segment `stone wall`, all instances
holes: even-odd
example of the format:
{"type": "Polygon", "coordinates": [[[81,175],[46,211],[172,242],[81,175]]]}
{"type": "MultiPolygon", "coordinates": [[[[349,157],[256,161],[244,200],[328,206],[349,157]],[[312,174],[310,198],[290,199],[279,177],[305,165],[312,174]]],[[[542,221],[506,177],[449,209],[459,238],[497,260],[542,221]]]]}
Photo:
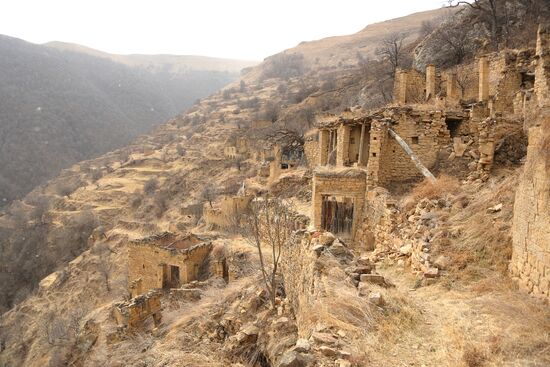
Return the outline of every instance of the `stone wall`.
{"type": "Polygon", "coordinates": [[[317,298],[316,289],[316,279],[318,276],[315,266],[317,259],[317,254],[312,250],[308,235],[300,232],[293,235],[291,243],[291,246],[285,246],[283,250],[283,254],[281,262],[281,272],[284,278],[285,292],[290,302],[295,314],[299,337],[305,338],[309,338],[311,330],[308,320],[317,298]]]}
{"type": "MultiPolygon", "coordinates": [[[[536,296],[550,300],[550,171],[548,147],[542,146],[545,141],[547,145],[550,139],[547,131],[543,133],[543,127],[532,127],[529,132],[529,142],[525,172],[517,191],[514,205],[513,236],[513,253],[510,266],[511,273],[518,281],[521,288],[536,296]]],[[[546,126],[550,127],[550,117],[547,117],[546,126]]]]}
{"type": "Polygon", "coordinates": [[[409,70],[398,70],[396,74],[394,85],[394,98],[395,102],[400,104],[415,103],[421,103],[425,101],[426,79],[425,75],[413,69],[409,70]]]}
{"type": "Polygon", "coordinates": [[[319,148],[319,144],[317,141],[313,140],[309,140],[304,143],[304,153],[306,157],[307,165],[309,168],[313,168],[319,165],[320,161],[319,148]]]}
{"type": "Polygon", "coordinates": [[[227,146],[225,147],[224,148],[224,155],[226,158],[230,158],[233,159],[237,157],[237,147],[233,146],[227,146]]]}
{"type": "Polygon", "coordinates": [[[312,204],[312,210],[313,226],[317,229],[321,230],[322,217],[322,202],[323,195],[332,195],[353,198],[354,204],[354,211],[351,237],[353,238],[360,222],[363,209],[365,190],[366,192],[366,172],[361,169],[345,169],[322,170],[318,170],[314,172],[313,181],[312,204]]]}
{"type": "Polygon", "coordinates": [[[228,228],[237,224],[238,219],[242,213],[244,213],[252,199],[252,196],[235,196],[225,196],[221,198],[220,202],[216,203],[212,208],[209,203],[205,203],[203,209],[203,219],[207,225],[211,225],[220,228],[228,228]]]}
{"type": "Polygon", "coordinates": [[[212,243],[205,243],[192,246],[184,250],[180,250],[172,248],[164,248],[154,243],[143,243],[135,241],[129,244],[128,259],[128,281],[133,295],[138,295],[146,293],[150,290],[163,288],[163,276],[165,277],[167,273],[167,267],[174,266],[179,267],[179,279],[175,280],[180,284],[184,284],[198,279],[200,267],[203,265],[212,248],[212,243]]]}
{"type": "Polygon", "coordinates": [[[550,25],[541,26],[540,26],[538,31],[536,55],[536,68],[535,73],[536,75],[534,89],[536,95],[537,105],[540,109],[550,108],[550,25]]]}
{"type": "Polygon", "coordinates": [[[129,301],[115,303],[113,310],[113,315],[118,325],[121,326],[136,327],[141,325],[147,318],[152,317],[154,322],[155,326],[159,326],[161,319],[161,294],[157,291],[150,291],[145,294],[137,296],[129,301]]]}
{"type": "Polygon", "coordinates": [[[395,140],[389,137],[387,130],[388,125],[405,141],[424,165],[429,168],[433,167],[436,163],[439,151],[442,146],[450,142],[450,136],[446,126],[444,114],[440,111],[409,111],[397,112],[391,116],[390,120],[373,122],[373,126],[371,130],[369,159],[367,168],[369,175],[369,187],[387,184],[393,182],[405,181],[422,176],[412,161],[395,140]]]}
{"type": "Polygon", "coordinates": [[[550,152],[550,28],[542,26],[538,30],[537,51],[537,61],[534,87],[537,100],[537,119],[529,124],[529,142],[524,173],[516,193],[512,231],[513,251],[510,267],[510,272],[518,282],[521,289],[550,302],[550,152]]]}

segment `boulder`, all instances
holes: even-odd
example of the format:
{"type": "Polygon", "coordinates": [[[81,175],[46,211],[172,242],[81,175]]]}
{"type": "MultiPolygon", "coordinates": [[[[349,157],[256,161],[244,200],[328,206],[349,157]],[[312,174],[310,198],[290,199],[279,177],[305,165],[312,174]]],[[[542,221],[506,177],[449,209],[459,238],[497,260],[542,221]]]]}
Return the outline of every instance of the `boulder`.
{"type": "Polygon", "coordinates": [[[319,244],[323,246],[328,246],[332,245],[336,238],[332,233],[328,232],[323,232],[323,233],[319,235],[319,244]]]}
{"type": "Polygon", "coordinates": [[[399,250],[401,254],[405,255],[409,255],[410,254],[412,249],[412,245],[411,244],[407,244],[403,246],[401,246],[399,250]]]}
{"type": "Polygon", "coordinates": [[[340,257],[345,255],[348,253],[348,249],[341,243],[339,241],[335,241],[329,248],[330,253],[335,256],[338,257],[340,257]]]}
{"type": "Polygon", "coordinates": [[[338,367],[352,367],[352,365],[350,361],[343,359],[338,359],[336,362],[338,367]]]}
{"type": "Polygon", "coordinates": [[[360,297],[361,296],[368,296],[370,292],[370,288],[368,284],[363,282],[360,282],[358,285],[358,289],[360,297]]]}
{"type": "Polygon", "coordinates": [[[504,204],[500,203],[496,205],[488,209],[487,208],[487,213],[493,213],[500,212],[502,209],[503,205],[504,204]]]}
{"type": "Polygon", "coordinates": [[[453,138],[453,149],[456,157],[462,157],[468,146],[467,144],[463,143],[462,138],[460,137],[457,137],[453,138]]]}
{"type": "Polygon", "coordinates": [[[326,247],[320,244],[318,244],[312,247],[312,251],[314,251],[318,257],[319,257],[324,250],[325,248],[326,247]]]}
{"type": "Polygon", "coordinates": [[[427,269],[424,273],[424,277],[427,278],[435,278],[439,276],[439,269],[435,267],[434,267],[427,269]]]}
{"type": "Polygon", "coordinates": [[[332,334],[321,332],[313,332],[312,335],[313,340],[319,343],[324,344],[336,344],[338,340],[332,334]]]}
{"type": "Polygon", "coordinates": [[[327,346],[321,346],[319,349],[320,352],[324,355],[328,357],[332,357],[337,355],[338,353],[339,352],[335,349],[327,346]]]}
{"type": "Polygon", "coordinates": [[[362,256],[358,258],[357,261],[356,261],[359,266],[368,266],[373,267],[373,265],[369,257],[365,256],[362,256]]]}
{"type": "Polygon", "coordinates": [[[385,303],[385,301],[381,294],[378,292],[371,292],[368,297],[369,302],[378,306],[383,306],[385,303]]]}
{"type": "Polygon", "coordinates": [[[361,282],[365,282],[374,284],[382,286],[385,286],[386,282],[385,283],[385,279],[382,275],[376,274],[362,274],[360,278],[361,282]]]}
{"type": "Polygon", "coordinates": [[[434,262],[433,261],[434,266],[440,269],[446,269],[449,265],[450,261],[449,258],[443,255],[441,255],[437,257],[434,262]]]}
{"type": "Polygon", "coordinates": [[[311,346],[308,340],[301,338],[299,339],[298,339],[295,345],[292,349],[294,351],[301,353],[306,353],[310,351],[311,347],[311,346]]]}
{"type": "Polygon", "coordinates": [[[278,367],[305,367],[312,366],[314,361],[311,356],[302,354],[295,351],[289,351],[283,354],[283,355],[276,365],[278,367]]]}

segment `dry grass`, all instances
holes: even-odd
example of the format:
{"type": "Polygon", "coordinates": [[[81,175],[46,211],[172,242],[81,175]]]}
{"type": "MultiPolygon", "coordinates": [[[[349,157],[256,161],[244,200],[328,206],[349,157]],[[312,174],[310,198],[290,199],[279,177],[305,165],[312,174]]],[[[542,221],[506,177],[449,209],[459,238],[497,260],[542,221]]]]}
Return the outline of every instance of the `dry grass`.
{"type": "Polygon", "coordinates": [[[337,330],[342,330],[357,337],[363,337],[372,329],[375,322],[375,317],[374,313],[362,297],[358,296],[356,288],[345,280],[345,274],[336,266],[330,266],[330,262],[327,262],[327,268],[322,272],[327,275],[320,278],[319,283],[320,288],[324,290],[323,294],[319,294],[311,306],[312,312],[307,313],[300,322],[308,327],[312,329],[318,324],[337,330]]]}
{"type": "Polygon", "coordinates": [[[466,343],[463,349],[462,359],[467,367],[478,367],[482,366],[485,362],[487,357],[484,351],[479,346],[472,343],[466,343]]]}
{"type": "Polygon", "coordinates": [[[456,194],[460,188],[460,184],[457,178],[443,174],[438,177],[435,182],[427,179],[426,179],[415,186],[411,192],[410,196],[417,201],[424,198],[430,199],[434,199],[439,198],[447,194],[456,194]]]}
{"type": "Polygon", "coordinates": [[[440,250],[450,257],[451,272],[463,279],[478,279],[488,277],[494,270],[503,274],[507,272],[508,265],[512,252],[511,225],[513,214],[513,206],[518,178],[518,171],[512,171],[504,174],[500,179],[496,178],[481,190],[473,190],[470,194],[470,200],[466,207],[455,212],[450,218],[449,234],[451,238],[450,245],[440,250]],[[488,209],[500,203],[504,204],[500,212],[490,213],[488,209]]]}
{"type": "Polygon", "coordinates": [[[382,345],[388,342],[393,342],[399,338],[404,333],[414,329],[418,324],[421,318],[420,311],[407,297],[395,291],[388,292],[388,302],[389,306],[384,314],[381,314],[377,321],[377,335],[380,341],[383,341],[382,345]]]}

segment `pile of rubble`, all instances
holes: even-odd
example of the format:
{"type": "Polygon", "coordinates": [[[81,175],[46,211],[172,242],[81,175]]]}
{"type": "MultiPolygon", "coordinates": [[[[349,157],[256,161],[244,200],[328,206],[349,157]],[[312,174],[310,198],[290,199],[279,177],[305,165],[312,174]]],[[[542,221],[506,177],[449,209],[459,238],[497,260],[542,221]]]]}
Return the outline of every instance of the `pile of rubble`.
{"type": "Polygon", "coordinates": [[[383,228],[379,228],[379,231],[385,231],[384,236],[379,236],[381,240],[376,249],[369,257],[374,263],[383,262],[409,268],[416,274],[422,275],[422,281],[424,285],[432,284],[444,269],[448,266],[449,260],[443,255],[433,256],[434,250],[438,250],[447,243],[449,234],[446,223],[447,214],[451,211],[453,203],[449,200],[441,198],[432,200],[426,198],[419,201],[416,206],[406,212],[402,213],[396,210],[391,217],[391,221],[383,228]]]}

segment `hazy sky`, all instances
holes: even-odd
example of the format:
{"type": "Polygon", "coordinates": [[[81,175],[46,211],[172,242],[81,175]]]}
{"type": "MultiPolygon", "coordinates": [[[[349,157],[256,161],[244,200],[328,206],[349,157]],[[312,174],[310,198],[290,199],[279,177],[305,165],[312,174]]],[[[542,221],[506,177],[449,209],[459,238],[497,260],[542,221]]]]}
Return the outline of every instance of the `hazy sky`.
{"type": "Polygon", "coordinates": [[[300,42],[329,36],[355,33],[371,23],[402,16],[415,12],[441,7],[445,0],[231,0],[19,0],[0,0],[0,34],[21,38],[34,43],[42,43],[54,40],[77,43],[113,53],[155,53],[188,54],[257,60],[294,46],[300,42]]]}

